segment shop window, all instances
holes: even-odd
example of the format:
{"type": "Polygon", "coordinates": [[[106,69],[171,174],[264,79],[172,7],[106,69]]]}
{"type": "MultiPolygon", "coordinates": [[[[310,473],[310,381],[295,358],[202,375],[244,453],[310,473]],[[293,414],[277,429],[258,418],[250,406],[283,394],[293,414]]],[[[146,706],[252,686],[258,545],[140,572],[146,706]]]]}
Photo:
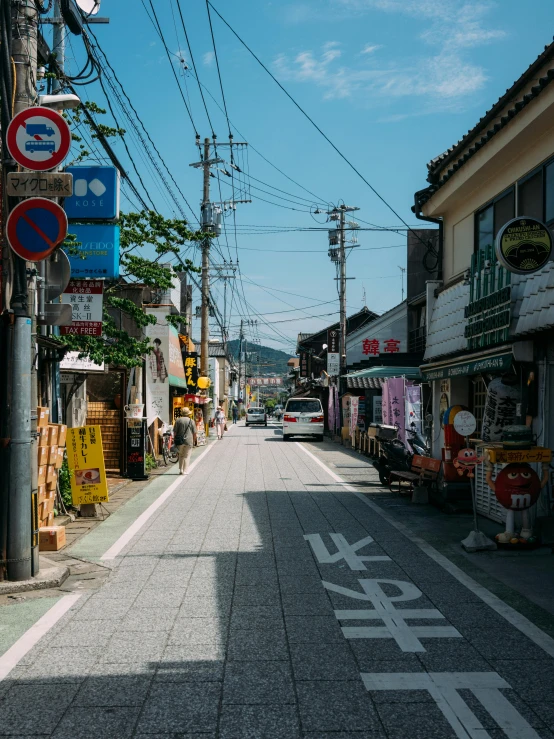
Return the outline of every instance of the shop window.
{"type": "Polygon", "coordinates": [[[494,209],[492,204],[477,214],[477,245],[479,249],[483,249],[487,246],[492,246],[494,238],[494,209]]]}
{"type": "Polygon", "coordinates": [[[476,419],[477,425],[477,435],[479,435],[482,425],[483,418],[487,395],[487,391],[486,384],[481,376],[472,378],[471,386],[472,390],[471,395],[471,406],[472,412],[476,419]]]}
{"type": "Polygon", "coordinates": [[[543,172],[542,168],[530,175],[525,179],[518,183],[518,211],[519,215],[523,215],[543,220],[543,172]]]}

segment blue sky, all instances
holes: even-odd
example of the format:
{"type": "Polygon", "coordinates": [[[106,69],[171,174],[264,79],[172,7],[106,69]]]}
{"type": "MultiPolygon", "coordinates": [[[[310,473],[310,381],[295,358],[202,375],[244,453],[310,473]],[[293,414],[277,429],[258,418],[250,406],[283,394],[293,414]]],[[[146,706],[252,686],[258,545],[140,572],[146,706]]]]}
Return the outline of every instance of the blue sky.
{"type": "MultiPolygon", "coordinates": [[[[549,0],[534,0],[524,12],[520,1],[466,2],[451,0],[307,0],[295,3],[246,0],[214,1],[215,6],[340,149],[411,226],[415,221],[410,211],[414,191],[425,186],[426,163],[461,137],[552,40],[554,7],[549,0]]],[[[251,307],[234,298],[230,337],[235,338],[241,315],[258,320],[258,328],[248,328],[251,337],[289,352],[298,331],[317,331],[338,318],[334,268],[327,255],[326,231],[262,233],[292,227],[322,227],[323,218],[309,213],[320,200],[359,206],[359,219],[383,226],[401,226],[398,220],[340,158],[279,89],[217,17],[211,13],[229,118],[249,143],[302,187],[285,178],[251,149],[248,156],[249,174],[285,194],[252,179],[250,184],[273,194],[251,188],[252,204],[236,206],[237,243],[245,297],[251,307]]],[[[162,44],[140,0],[103,0],[101,14],[111,17],[110,25],[93,29],[119,77],[189,203],[198,213],[202,175],[188,164],[199,159],[192,127],[162,44]]],[[[360,247],[349,258],[348,311],[361,309],[364,288],[368,307],[380,314],[401,301],[400,267],[405,264],[404,234],[359,232],[360,247]]],[[[154,0],[154,6],[196,127],[202,138],[211,132],[196,83],[179,58],[192,67],[174,0],[154,0]]],[[[222,104],[204,0],[180,0],[200,80],[222,104]]],[[[129,147],[159,212],[172,216],[171,204],[163,198],[129,133],[129,147]]],[[[229,251],[224,236],[213,260],[236,259],[233,219],[226,218],[229,251]]],[[[228,137],[226,119],[207,93],[208,110],[220,144],[228,137]]],[[[83,58],[80,39],[73,37],[67,53],[72,72],[83,58]]],[[[81,89],[84,97],[104,103],[97,83],[81,89]]],[[[229,179],[220,173],[224,199],[231,197],[229,179]]],[[[220,282],[214,288],[223,311],[223,290],[220,282]]],[[[125,165],[129,162],[120,143],[115,146],[125,165]]],[[[219,199],[216,179],[212,179],[213,199],[219,199]]],[[[243,297],[239,279],[234,284],[243,297]]]]}

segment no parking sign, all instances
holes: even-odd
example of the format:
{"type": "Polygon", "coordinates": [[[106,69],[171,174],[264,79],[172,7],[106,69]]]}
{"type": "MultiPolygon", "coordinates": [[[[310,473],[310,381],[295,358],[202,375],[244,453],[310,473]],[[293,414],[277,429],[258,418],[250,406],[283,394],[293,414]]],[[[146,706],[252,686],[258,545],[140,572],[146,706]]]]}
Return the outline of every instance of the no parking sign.
{"type": "Polygon", "coordinates": [[[23,259],[30,261],[41,261],[47,258],[53,251],[65,238],[67,234],[67,218],[63,209],[56,203],[44,198],[30,198],[19,203],[10,213],[7,220],[6,231],[8,242],[14,252],[23,259]]]}

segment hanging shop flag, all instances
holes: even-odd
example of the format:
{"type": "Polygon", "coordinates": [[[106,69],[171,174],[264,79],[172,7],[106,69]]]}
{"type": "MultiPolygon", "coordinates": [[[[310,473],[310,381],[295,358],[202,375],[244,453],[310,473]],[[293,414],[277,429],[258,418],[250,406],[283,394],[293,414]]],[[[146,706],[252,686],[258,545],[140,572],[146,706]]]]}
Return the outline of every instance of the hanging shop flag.
{"type": "Polygon", "coordinates": [[[105,502],[109,500],[100,426],[85,426],[68,429],[69,438],[67,448],[68,465],[71,472],[71,481],[72,501],[74,505],[105,502]]]}
{"type": "Polygon", "coordinates": [[[510,384],[498,376],[490,382],[487,388],[487,395],[483,419],[481,436],[482,440],[488,442],[501,440],[504,427],[516,424],[517,405],[522,400],[517,385],[510,384]]]}
{"type": "Polygon", "coordinates": [[[405,405],[405,382],[404,378],[389,378],[388,383],[389,401],[392,424],[396,426],[398,430],[398,437],[404,444],[406,440],[405,405]]]}
{"type": "Polygon", "coordinates": [[[101,336],[103,321],[103,280],[70,280],[61,297],[62,303],[70,305],[72,309],[72,321],[70,325],[60,327],[60,335],[78,335],[101,336]]]}
{"type": "Polygon", "coordinates": [[[156,417],[165,423],[170,423],[170,386],[186,388],[187,384],[178,333],[173,327],[169,325],[166,318],[167,309],[153,309],[147,308],[146,313],[156,317],[156,324],[149,324],[145,330],[146,335],[150,340],[153,349],[146,357],[146,414],[149,426],[156,417]]]}
{"type": "Polygon", "coordinates": [[[358,421],[359,403],[359,396],[352,396],[350,399],[350,435],[354,436],[358,421]]]}
{"type": "Polygon", "coordinates": [[[410,383],[407,383],[406,388],[406,424],[409,429],[414,428],[411,423],[415,424],[415,429],[418,433],[422,432],[421,392],[421,386],[410,383]]]}
{"type": "Polygon", "coordinates": [[[392,425],[390,410],[389,397],[389,385],[388,387],[389,380],[387,379],[383,382],[382,391],[382,423],[385,425],[392,425]]]}

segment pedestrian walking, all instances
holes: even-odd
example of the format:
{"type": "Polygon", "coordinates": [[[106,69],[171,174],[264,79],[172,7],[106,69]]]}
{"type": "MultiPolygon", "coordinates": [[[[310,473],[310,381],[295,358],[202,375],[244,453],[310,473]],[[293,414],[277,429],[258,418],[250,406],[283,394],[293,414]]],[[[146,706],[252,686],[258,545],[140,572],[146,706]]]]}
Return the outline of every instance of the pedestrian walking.
{"type": "Polygon", "coordinates": [[[215,422],[217,433],[217,438],[220,439],[223,437],[224,429],[226,421],[224,412],[221,406],[218,406],[215,415],[215,422]]]}
{"type": "Polygon", "coordinates": [[[180,474],[184,475],[188,474],[187,469],[194,444],[196,443],[196,426],[191,417],[191,412],[189,408],[182,409],[182,416],[176,419],[174,427],[174,442],[178,449],[179,457],[179,470],[180,474]]]}
{"type": "Polygon", "coordinates": [[[238,409],[236,405],[234,405],[232,409],[232,414],[233,424],[236,424],[238,420],[238,409]]]}

